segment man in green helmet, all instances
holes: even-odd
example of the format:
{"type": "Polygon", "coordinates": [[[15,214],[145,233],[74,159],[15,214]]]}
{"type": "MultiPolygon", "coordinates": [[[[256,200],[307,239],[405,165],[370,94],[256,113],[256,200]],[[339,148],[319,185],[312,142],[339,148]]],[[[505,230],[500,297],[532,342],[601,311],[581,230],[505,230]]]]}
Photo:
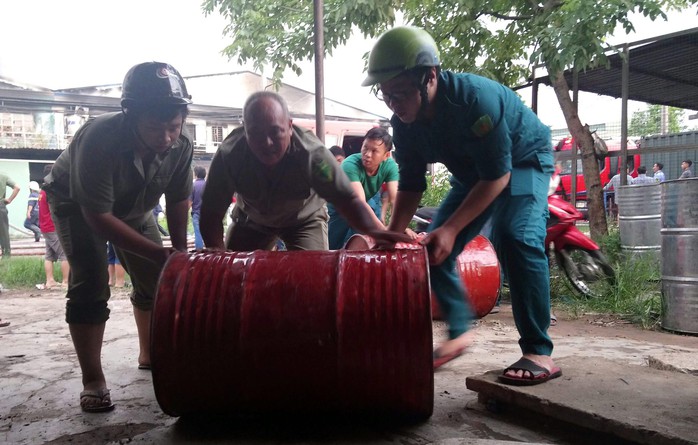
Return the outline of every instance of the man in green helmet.
{"type": "Polygon", "coordinates": [[[435,41],[426,31],[412,27],[397,27],[386,32],[378,40],[370,53],[367,77],[362,85],[373,85],[377,94],[394,113],[391,121],[394,131],[395,157],[400,169],[399,187],[394,210],[388,229],[401,232],[406,228],[426,188],[425,172],[428,163],[441,162],[450,170],[452,188],[440,206],[431,226],[429,235],[422,241],[429,249],[431,282],[437,299],[449,325],[449,340],[440,345],[433,354],[435,369],[461,354],[473,341],[468,329],[474,315],[464,296],[465,290],[455,269],[456,259],[468,241],[475,237],[488,219],[492,218],[492,240],[503,268],[509,278],[514,318],[521,337],[519,341],[523,357],[504,371],[500,378],[503,382],[516,385],[539,384],[562,374],[551,358],[553,344],[547,333],[550,321],[549,271],[544,242],[547,216],[547,188],[554,167],[549,131],[513,91],[494,81],[471,74],[458,74],[440,70],[439,54],[435,41]]]}

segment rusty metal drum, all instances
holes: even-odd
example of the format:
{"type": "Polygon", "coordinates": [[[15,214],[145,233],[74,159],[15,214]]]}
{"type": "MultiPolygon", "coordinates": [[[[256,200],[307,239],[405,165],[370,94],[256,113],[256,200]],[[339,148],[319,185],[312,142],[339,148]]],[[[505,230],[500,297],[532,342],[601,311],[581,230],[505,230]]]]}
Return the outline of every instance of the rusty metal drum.
{"type": "Polygon", "coordinates": [[[662,188],[661,246],[662,264],[662,327],[668,330],[685,333],[698,334],[698,212],[696,206],[698,202],[698,178],[667,181],[661,184],[662,188]]]}
{"type": "Polygon", "coordinates": [[[173,416],[208,413],[237,414],[305,414],[322,413],[372,415],[419,420],[427,419],[433,412],[432,333],[427,259],[424,249],[367,252],[333,251],[178,253],[169,258],[161,276],[152,317],[152,375],[156,397],[164,412],[173,416]]]}

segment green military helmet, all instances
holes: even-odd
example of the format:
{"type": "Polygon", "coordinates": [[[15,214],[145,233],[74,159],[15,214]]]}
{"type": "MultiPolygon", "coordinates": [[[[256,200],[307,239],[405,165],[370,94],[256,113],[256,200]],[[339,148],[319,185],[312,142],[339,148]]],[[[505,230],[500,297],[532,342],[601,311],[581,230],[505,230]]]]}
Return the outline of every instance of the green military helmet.
{"type": "Polygon", "coordinates": [[[401,26],[387,31],[379,37],[369,55],[368,74],[361,86],[368,86],[387,81],[410,69],[417,67],[440,66],[440,57],[438,48],[433,38],[424,29],[408,26],[401,26]]]}

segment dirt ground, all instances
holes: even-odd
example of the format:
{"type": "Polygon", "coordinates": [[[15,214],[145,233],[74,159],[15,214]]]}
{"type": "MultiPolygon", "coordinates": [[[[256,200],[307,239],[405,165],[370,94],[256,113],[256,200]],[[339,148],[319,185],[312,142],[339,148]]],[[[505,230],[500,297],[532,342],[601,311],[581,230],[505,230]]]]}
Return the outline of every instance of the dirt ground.
{"type": "MultiPolygon", "coordinates": [[[[64,318],[64,299],[61,290],[6,290],[0,293],[0,317],[13,324],[0,330],[0,443],[23,444],[164,443],[243,443],[255,444],[302,443],[437,444],[502,443],[511,442],[560,444],[605,443],[623,443],[543,419],[529,418],[522,413],[499,414],[490,412],[477,402],[477,394],[465,388],[465,377],[504,367],[520,358],[510,305],[503,304],[501,313],[489,315],[478,322],[476,343],[469,352],[435,373],[434,415],[426,422],[416,425],[359,424],[308,418],[287,422],[277,419],[232,420],[210,419],[193,421],[169,417],[162,412],[155,398],[150,373],[136,368],[137,338],[127,290],[117,291],[110,302],[112,313],[106,329],[102,363],[117,408],[106,414],[86,415],[79,410],[80,372],[64,318]]],[[[549,330],[556,346],[553,357],[582,356],[601,357],[628,364],[646,365],[652,356],[671,354],[691,354],[698,358],[698,337],[672,334],[664,331],[647,331],[617,319],[601,315],[586,315],[573,319],[563,313],[557,313],[559,323],[549,330]]],[[[444,337],[444,324],[434,322],[434,343],[444,337]]]]}

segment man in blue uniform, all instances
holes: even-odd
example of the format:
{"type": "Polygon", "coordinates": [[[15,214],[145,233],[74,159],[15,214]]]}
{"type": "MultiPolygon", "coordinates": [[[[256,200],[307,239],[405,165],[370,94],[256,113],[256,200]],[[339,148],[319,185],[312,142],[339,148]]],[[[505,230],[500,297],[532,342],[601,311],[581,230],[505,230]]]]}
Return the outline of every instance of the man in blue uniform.
{"type": "Polygon", "coordinates": [[[391,120],[394,131],[395,157],[400,169],[399,187],[394,211],[388,230],[402,231],[406,228],[426,188],[425,173],[428,163],[442,162],[452,174],[452,189],[442,203],[426,238],[422,241],[429,249],[432,286],[449,326],[449,340],[438,347],[434,354],[434,368],[460,355],[473,340],[468,331],[473,315],[464,297],[464,288],[455,270],[456,257],[468,242],[478,234],[486,221],[492,216],[492,239],[504,270],[509,279],[514,318],[521,337],[519,343],[524,357],[503,371],[502,382],[518,385],[538,384],[562,374],[551,358],[553,344],[547,333],[550,321],[549,269],[544,244],[547,215],[547,191],[553,168],[553,158],[549,131],[513,91],[491,80],[471,74],[458,74],[440,70],[439,52],[433,38],[421,28],[398,27],[385,32],[375,44],[369,58],[368,76],[362,85],[372,85],[394,114],[391,120]]]}

